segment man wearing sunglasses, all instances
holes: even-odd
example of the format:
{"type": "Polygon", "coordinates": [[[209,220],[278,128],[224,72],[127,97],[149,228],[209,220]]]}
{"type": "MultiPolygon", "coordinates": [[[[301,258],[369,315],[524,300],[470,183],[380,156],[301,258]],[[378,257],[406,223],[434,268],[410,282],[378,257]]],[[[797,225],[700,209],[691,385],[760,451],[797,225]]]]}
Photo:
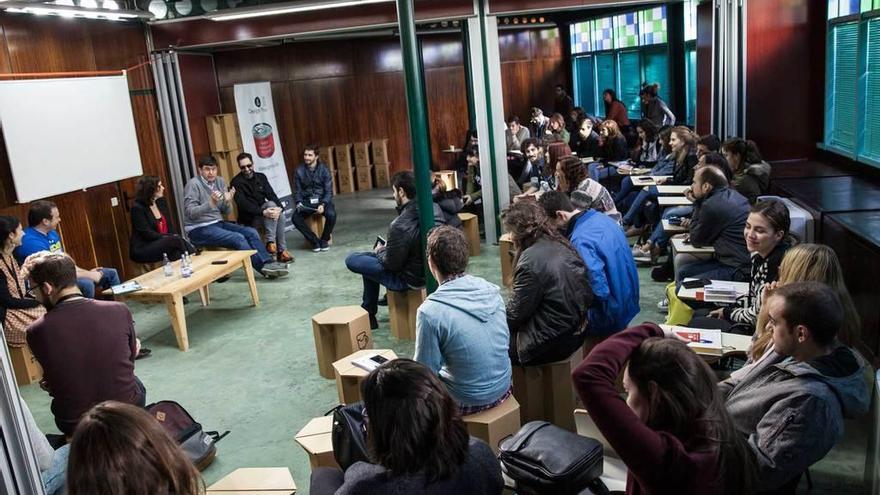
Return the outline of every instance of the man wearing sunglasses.
{"type": "Polygon", "coordinates": [[[279,262],[286,263],[294,261],[294,257],[287,251],[285,232],[287,225],[283,212],[282,203],[271,186],[266,175],[255,171],[251,153],[242,152],[236,158],[240,172],[231,180],[231,184],[237,192],[234,198],[238,211],[238,222],[255,228],[263,227],[265,234],[266,248],[269,253],[275,255],[279,262]]]}

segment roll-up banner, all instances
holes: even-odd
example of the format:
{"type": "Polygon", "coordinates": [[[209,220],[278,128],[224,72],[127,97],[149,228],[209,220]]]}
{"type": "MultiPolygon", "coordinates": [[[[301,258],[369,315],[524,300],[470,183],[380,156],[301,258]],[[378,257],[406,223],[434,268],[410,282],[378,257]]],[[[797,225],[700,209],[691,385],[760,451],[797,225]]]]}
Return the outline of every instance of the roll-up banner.
{"type": "Polygon", "coordinates": [[[253,156],[254,170],[266,175],[270,184],[283,204],[287,230],[294,228],[291,219],[293,210],[291,186],[285,165],[274,110],[270,82],[239,84],[234,85],[234,95],[238,122],[244,150],[253,156]]]}

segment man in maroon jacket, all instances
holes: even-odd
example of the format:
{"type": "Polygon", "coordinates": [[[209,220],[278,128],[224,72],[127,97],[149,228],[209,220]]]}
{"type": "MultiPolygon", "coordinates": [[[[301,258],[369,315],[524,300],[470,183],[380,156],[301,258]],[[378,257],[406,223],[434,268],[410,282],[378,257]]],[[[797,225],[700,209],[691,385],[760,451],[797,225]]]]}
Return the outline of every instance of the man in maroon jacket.
{"type": "Polygon", "coordinates": [[[40,385],[53,397],[51,407],[57,427],[68,437],[72,435],[82,414],[94,405],[107,400],[114,400],[141,406],[145,405],[145,388],[134,374],[134,362],[138,346],[131,314],[127,306],[121,303],[95,300],[84,298],[76,286],[76,266],[72,259],[64,253],[42,251],[29,256],[22,267],[27,279],[30,293],[47,308],[47,313],[28,328],[27,337],[28,344],[43,369],[44,377],[40,385]]]}

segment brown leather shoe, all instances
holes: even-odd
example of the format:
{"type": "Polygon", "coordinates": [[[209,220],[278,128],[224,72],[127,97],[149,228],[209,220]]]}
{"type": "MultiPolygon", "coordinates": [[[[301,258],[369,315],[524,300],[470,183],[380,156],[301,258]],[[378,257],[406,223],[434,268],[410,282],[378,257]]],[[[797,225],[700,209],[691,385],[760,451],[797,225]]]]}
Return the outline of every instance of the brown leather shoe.
{"type": "Polygon", "coordinates": [[[277,253],[276,243],[271,241],[266,243],[266,247],[267,251],[271,254],[273,254],[277,253]]]}
{"type": "Polygon", "coordinates": [[[279,262],[286,263],[294,262],[295,260],[294,256],[291,254],[286,250],[283,251],[277,254],[277,258],[279,262]]]}

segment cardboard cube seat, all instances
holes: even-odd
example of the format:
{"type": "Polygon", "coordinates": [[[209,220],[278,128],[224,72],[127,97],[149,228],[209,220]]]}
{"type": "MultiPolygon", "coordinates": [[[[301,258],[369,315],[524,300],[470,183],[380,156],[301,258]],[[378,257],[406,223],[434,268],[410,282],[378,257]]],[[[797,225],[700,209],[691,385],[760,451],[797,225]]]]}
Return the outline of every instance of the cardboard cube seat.
{"type": "Polygon", "coordinates": [[[220,480],[208,487],[206,491],[207,495],[239,494],[291,495],[296,493],[296,486],[289,469],[285,467],[273,467],[271,468],[241,468],[237,469],[220,480]]]}
{"type": "Polygon", "coordinates": [[[416,333],[416,318],[417,310],[420,305],[426,298],[426,292],[425,288],[419,288],[400,292],[388,290],[387,295],[391,334],[398,339],[403,339],[414,340],[416,333]]]}
{"type": "Polygon", "coordinates": [[[470,435],[485,441],[497,456],[499,443],[505,438],[516,433],[521,428],[520,413],[520,405],[512,394],[506,400],[496,407],[474,414],[462,417],[470,435]]]}
{"type": "Polygon", "coordinates": [[[582,349],[578,348],[568,359],[537,366],[513,366],[513,392],[521,407],[521,415],[523,424],[533,421],[540,420],[547,421],[571,431],[575,431],[573,412],[575,408],[576,398],[571,378],[571,372],[582,360],[582,349]]]}
{"type": "MultiPolygon", "coordinates": [[[[313,214],[305,217],[305,221],[306,225],[319,239],[322,235],[325,223],[325,218],[323,215],[313,214]]],[[[328,240],[328,244],[332,244],[332,234],[329,242],[328,240]]],[[[309,245],[307,242],[309,250],[314,246],[309,245]]]]}
{"type": "Polygon", "coordinates": [[[378,354],[390,360],[397,359],[397,355],[391,350],[386,350],[368,349],[355,352],[333,363],[334,370],[338,394],[340,403],[345,404],[351,404],[362,400],[361,395],[361,383],[368,374],[367,371],[352,364],[352,361],[361,357],[378,354]]]}
{"type": "Polygon", "coordinates": [[[30,384],[41,380],[43,376],[43,371],[40,364],[33,355],[29,347],[25,345],[21,347],[14,347],[8,346],[8,350],[17,384],[21,386],[30,384]]]}
{"type": "Polygon", "coordinates": [[[501,263],[502,282],[504,286],[508,287],[512,286],[514,266],[513,267],[514,253],[514,246],[512,236],[510,233],[504,233],[499,239],[499,251],[501,263]]]}
{"type": "Polygon", "coordinates": [[[478,256],[480,253],[480,240],[478,218],[476,215],[469,213],[458,213],[458,216],[462,223],[464,232],[469,246],[469,256],[478,256]]]}
{"type": "Polygon", "coordinates": [[[359,306],[343,306],[330,308],[313,316],[312,321],[319,371],[322,377],[330,379],[335,378],[332,363],[359,350],[371,349],[373,345],[368,313],[359,306]]]}
{"type": "Polygon", "coordinates": [[[312,470],[318,467],[339,467],[335,459],[333,451],[331,433],[332,431],[333,419],[332,415],[314,418],[307,423],[295,436],[295,441],[305,450],[309,457],[310,465],[312,470]]]}

